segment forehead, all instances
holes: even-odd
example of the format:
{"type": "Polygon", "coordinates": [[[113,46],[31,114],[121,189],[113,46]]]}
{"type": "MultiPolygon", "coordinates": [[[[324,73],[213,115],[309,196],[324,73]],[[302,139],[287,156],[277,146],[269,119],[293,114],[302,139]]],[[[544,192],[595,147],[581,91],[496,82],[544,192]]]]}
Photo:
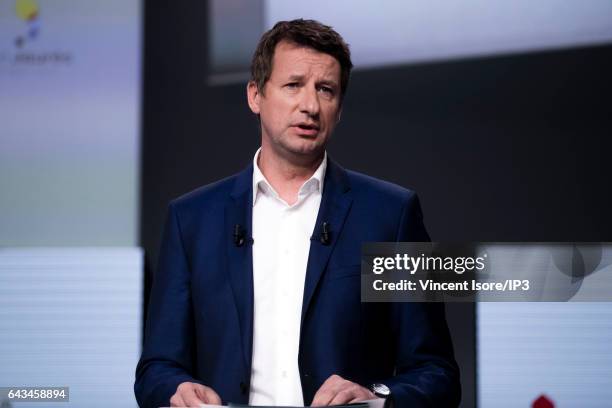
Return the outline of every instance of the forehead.
{"type": "Polygon", "coordinates": [[[275,49],[272,66],[271,78],[277,77],[280,78],[292,76],[314,76],[339,82],[341,69],[338,61],[335,57],[306,46],[299,45],[285,41],[281,41],[275,49]]]}

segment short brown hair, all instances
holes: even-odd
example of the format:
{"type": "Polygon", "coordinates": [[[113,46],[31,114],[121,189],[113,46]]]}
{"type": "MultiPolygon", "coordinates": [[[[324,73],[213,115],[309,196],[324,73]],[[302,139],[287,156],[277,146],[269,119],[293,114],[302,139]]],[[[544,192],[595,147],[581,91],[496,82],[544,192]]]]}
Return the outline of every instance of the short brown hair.
{"type": "Polygon", "coordinates": [[[291,21],[281,21],[275,24],[273,28],[262,35],[253,56],[251,66],[251,81],[255,82],[259,91],[263,93],[264,86],[271,76],[274,52],[278,43],[285,41],[312,48],[316,50],[330,55],[337,59],[341,68],[341,100],[344,96],[347,89],[351,70],[353,66],[351,60],[349,46],[338,33],[329,26],[324,25],[317,21],[313,20],[296,19],[291,21]]]}

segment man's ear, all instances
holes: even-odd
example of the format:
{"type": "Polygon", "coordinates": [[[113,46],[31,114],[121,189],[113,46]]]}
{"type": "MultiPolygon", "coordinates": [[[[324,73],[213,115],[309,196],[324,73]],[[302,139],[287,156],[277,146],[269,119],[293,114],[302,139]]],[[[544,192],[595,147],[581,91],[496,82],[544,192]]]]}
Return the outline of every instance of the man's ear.
{"type": "Polygon", "coordinates": [[[249,81],[247,85],[247,99],[249,107],[254,114],[260,114],[260,100],[261,96],[257,84],[253,81],[249,81]]]}
{"type": "Polygon", "coordinates": [[[340,121],[342,112],[342,107],[340,107],[337,114],[336,124],[340,121]]]}

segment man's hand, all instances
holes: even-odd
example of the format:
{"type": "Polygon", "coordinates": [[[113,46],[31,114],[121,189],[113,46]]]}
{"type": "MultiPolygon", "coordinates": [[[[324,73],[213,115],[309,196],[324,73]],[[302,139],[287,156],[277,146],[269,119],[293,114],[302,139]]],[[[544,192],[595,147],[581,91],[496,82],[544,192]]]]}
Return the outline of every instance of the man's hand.
{"type": "Polygon", "coordinates": [[[221,400],[218,394],[211,388],[197,383],[187,382],[183,382],[177,387],[177,391],[170,399],[170,403],[172,407],[198,407],[202,404],[208,404],[221,405],[221,400]]]}
{"type": "Polygon", "coordinates": [[[315,395],[311,406],[323,406],[350,403],[368,400],[377,398],[376,396],[368,389],[334,374],[332,375],[324,382],[315,395]]]}

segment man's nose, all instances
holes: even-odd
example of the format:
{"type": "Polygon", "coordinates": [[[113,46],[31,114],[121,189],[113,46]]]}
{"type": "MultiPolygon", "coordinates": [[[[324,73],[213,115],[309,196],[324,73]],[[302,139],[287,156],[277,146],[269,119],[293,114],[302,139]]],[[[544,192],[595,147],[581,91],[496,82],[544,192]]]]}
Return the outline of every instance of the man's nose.
{"type": "Polygon", "coordinates": [[[300,111],[307,114],[312,117],[314,116],[318,116],[320,110],[319,95],[316,88],[305,87],[302,89],[302,93],[300,101],[300,111]]]}

